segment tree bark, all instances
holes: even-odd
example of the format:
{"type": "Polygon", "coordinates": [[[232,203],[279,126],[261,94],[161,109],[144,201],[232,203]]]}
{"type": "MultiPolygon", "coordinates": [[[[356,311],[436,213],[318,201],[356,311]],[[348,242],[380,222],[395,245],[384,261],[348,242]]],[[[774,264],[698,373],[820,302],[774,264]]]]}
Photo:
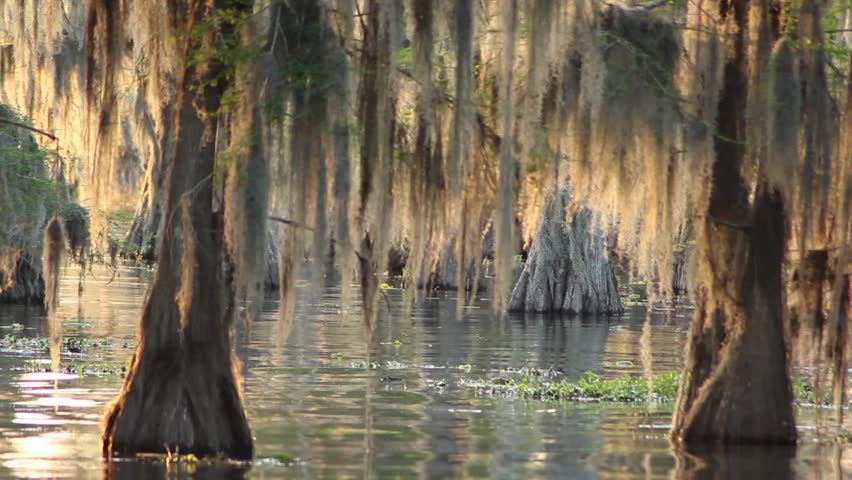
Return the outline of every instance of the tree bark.
{"type": "Polygon", "coordinates": [[[565,208],[569,199],[569,189],[565,185],[552,194],[543,211],[538,231],[521,274],[512,292],[509,307],[509,311],[550,312],[561,312],[575,314],[618,314],[623,312],[613,267],[606,254],[606,243],[601,232],[594,227],[591,212],[586,209],[574,214],[569,225],[565,221],[565,208]]]}
{"type": "MultiPolygon", "coordinates": [[[[222,66],[212,61],[186,62],[180,81],[172,130],[176,139],[167,171],[167,193],[163,233],[159,241],[159,268],[143,309],[139,338],[128,375],[119,396],[107,412],[103,437],[103,452],[106,457],[133,455],[142,452],[176,452],[206,456],[223,454],[232,458],[247,459],[253,456],[253,441],[242,405],[238,382],[238,364],[231,349],[230,328],[233,304],[233,293],[223,267],[223,227],[212,210],[212,174],[214,170],[216,115],[224,85],[210,81],[219,77],[222,66]]],[[[212,14],[212,6],[200,0],[189,1],[185,33],[212,14]]],[[[210,48],[217,32],[208,27],[201,35],[201,48],[210,48]]],[[[197,43],[188,35],[184,48],[184,59],[188,60],[197,43]]]]}
{"type": "Polygon", "coordinates": [[[158,252],[156,251],[157,241],[163,227],[162,220],[166,187],[166,174],[168,170],[164,150],[168,149],[171,135],[169,131],[170,123],[169,119],[173,114],[171,105],[165,105],[162,109],[163,120],[161,122],[165,127],[162,132],[157,132],[150,115],[145,111],[145,130],[150,136],[153,152],[150,158],[150,164],[145,166],[146,174],[133,221],[126,236],[125,240],[128,245],[138,245],[140,254],[146,261],[156,261],[158,252]]]}
{"type": "Polygon", "coordinates": [[[41,304],[45,297],[45,287],[42,275],[42,265],[40,256],[21,250],[11,249],[4,253],[0,254],[0,303],[31,304],[41,304]]]}
{"type": "Polygon", "coordinates": [[[782,314],[782,265],[785,243],[784,209],[780,194],[762,186],[755,200],[753,225],[746,231],[722,224],[713,224],[710,219],[704,227],[707,245],[712,245],[699,260],[714,275],[710,283],[699,290],[695,314],[689,336],[686,372],[679,393],[672,433],[674,439],[685,442],[792,444],[797,440],[792,405],[792,390],[782,314]]]}
{"type": "Polygon", "coordinates": [[[749,8],[769,8],[765,2],[750,7],[746,0],[719,3],[721,20],[734,23],[737,32],[728,43],[731,50],[727,58],[717,111],[712,187],[707,214],[696,222],[696,258],[701,287],[697,289],[695,314],[690,329],[685,373],[682,377],[671,435],[675,441],[686,443],[739,443],[790,444],[796,441],[787,345],[783,321],[782,266],[786,245],[785,212],[783,198],[776,188],[762,180],[752,195],[741,173],[748,154],[766,155],[748,143],[747,117],[750,88],[761,88],[760,84],[748,82],[748,68],[760,69],[760,58],[749,58],[750,37],[760,25],[748,25],[749,8]]]}
{"type": "Polygon", "coordinates": [[[475,258],[471,255],[466,259],[464,284],[459,288],[457,275],[459,268],[456,254],[457,248],[456,236],[452,236],[444,242],[439,255],[434,266],[428,265],[422,269],[417,287],[421,289],[434,290],[455,290],[463,292],[472,292],[476,280],[476,288],[479,292],[487,287],[481,265],[484,257],[475,258]]]}

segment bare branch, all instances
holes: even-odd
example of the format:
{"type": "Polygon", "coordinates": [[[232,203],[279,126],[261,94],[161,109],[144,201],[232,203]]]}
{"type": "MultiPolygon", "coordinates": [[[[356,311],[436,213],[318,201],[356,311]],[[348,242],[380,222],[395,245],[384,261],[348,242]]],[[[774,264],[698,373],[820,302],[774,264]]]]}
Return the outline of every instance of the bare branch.
{"type": "Polygon", "coordinates": [[[637,5],[637,7],[649,11],[661,6],[668,4],[671,0],[654,0],[643,4],[637,5]]]}
{"type": "Polygon", "coordinates": [[[16,127],[23,128],[28,130],[42,135],[47,137],[52,140],[56,141],[59,139],[54,135],[44,130],[39,129],[25,124],[5,119],[0,119],[0,123],[11,125],[16,127]]]}
{"type": "MultiPolygon", "coordinates": [[[[280,223],[296,228],[314,232],[314,228],[308,225],[281,217],[273,216],[268,216],[268,219],[280,223]]],[[[329,238],[330,242],[333,244],[342,246],[351,249],[359,260],[367,262],[368,258],[351,245],[345,242],[339,242],[333,238],[329,238]]]]}

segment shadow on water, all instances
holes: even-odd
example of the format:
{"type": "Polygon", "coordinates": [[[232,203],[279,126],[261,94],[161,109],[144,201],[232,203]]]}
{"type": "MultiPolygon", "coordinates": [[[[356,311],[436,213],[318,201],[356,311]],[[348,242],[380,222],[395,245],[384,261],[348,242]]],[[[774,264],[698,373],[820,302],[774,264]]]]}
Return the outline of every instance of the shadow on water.
{"type": "Polygon", "coordinates": [[[214,464],[165,464],[161,462],[151,462],[119,461],[108,463],[103,463],[100,478],[104,480],[116,478],[131,480],[146,480],[154,478],[206,478],[228,480],[236,480],[247,478],[251,469],[251,465],[222,463],[214,464]]]}
{"type": "Polygon", "coordinates": [[[782,480],[794,479],[794,462],[796,454],[796,447],[760,447],[743,445],[739,446],[694,448],[684,451],[674,450],[677,461],[674,477],[685,480],[716,480],[739,479],[757,479],[762,478],[782,480]]]}
{"type": "MultiPolygon", "coordinates": [[[[590,370],[605,376],[642,374],[639,342],[645,313],[632,312],[617,318],[572,318],[537,315],[494,317],[487,301],[477,302],[457,320],[454,294],[435,294],[406,310],[399,290],[386,290],[387,304],[382,308],[372,343],[367,343],[356,305],[348,314],[342,310],[339,288],[314,293],[306,283],[298,286],[296,311],[288,334],[283,336],[275,301],[267,302],[260,317],[248,328],[237,326],[235,344],[242,366],[245,404],[255,436],[258,459],[250,465],[217,464],[180,465],[124,460],[106,464],[100,458],[100,419],[105,406],[122,385],[121,368],[132,354],[140,310],[151,271],[123,267],[113,281],[106,272],[87,278],[83,297],[77,298],[76,272],[69,272],[63,281],[58,315],[61,320],[60,368],[52,372],[51,342],[55,356],[58,337],[51,339],[50,323],[39,309],[5,306],[0,309],[0,379],[6,388],[0,391],[0,478],[150,478],[180,476],[228,478],[412,478],[504,478],[549,477],[585,479],[602,478],[839,478],[850,469],[850,451],[844,447],[818,449],[807,434],[795,454],[768,449],[673,453],[666,434],[671,420],[671,405],[579,403],[530,400],[472,389],[469,382],[519,375],[518,368],[548,369],[573,380],[590,370]]],[[[687,314],[673,318],[652,317],[652,368],[659,373],[680,367],[687,314]]]]}

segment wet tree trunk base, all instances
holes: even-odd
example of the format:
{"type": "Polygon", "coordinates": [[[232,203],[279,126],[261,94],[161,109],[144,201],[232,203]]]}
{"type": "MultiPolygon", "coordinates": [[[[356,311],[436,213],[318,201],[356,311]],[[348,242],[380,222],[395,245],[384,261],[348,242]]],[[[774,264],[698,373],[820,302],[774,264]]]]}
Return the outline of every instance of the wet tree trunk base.
{"type": "Polygon", "coordinates": [[[686,371],[680,390],[672,431],[673,439],[688,444],[706,443],[745,444],[795,444],[796,433],[792,404],[792,390],[782,314],[782,266],[785,234],[783,204],[778,195],[760,190],[757,195],[753,225],[746,230],[710,221],[704,226],[707,244],[713,247],[703,253],[704,265],[712,279],[698,294],[696,310],[689,336],[686,371]],[[734,275],[717,269],[730,270],[732,264],[742,265],[741,269],[733,269],[734,275]]]}
{"type": "Polygon", "coordinates": [[[606,254],[606,246],[603,236],[594,226],[591,212],[585,209],[575,214],[569,225],[565,224],[565,207],[569,198],[568,187],[562,187],[553,196],[544,210],[537,235],[531,247],[527,261],[512,293],[509,305],[509,311],[546,312],[559,312],[577,314],[615,314],[624,313],[618,290],[617,281],[612,264],[606,254]]]}
{"type": "Polygon", "coordinates": [[[42,274],[42,265],[41,258],[28,252],[19,250],[0,255],[0,303],[31,304],[41,304],[45,296],[45,286],[42,274]]]}
{"type": "Polygon", "coordinates": [[[107,415],[103,444],[105,457],[132,457],[139,453],[191,453],[200,457],[224,456],[235,459],[251,459],[253,452],[253,442],[247,420],[242,407],[236,376],[231,367],[237,361],[224,351],[220,357],[211,355],[209,346],[181,346],[176,345],[162,348],[149,355],[142,355],[145,359],[131,371],[133,376],[120,398],[111,406],[107,415]]]}
{"type": "Polygon", "coordinates": [[[482,258],[466,258],[465,270],[466,274],[464,284],[459,288],[457,272],[459,267],[456,252],[456,236],[451,236],[444,244],[434,268],[424,270],[418,283],[418,288],[428,290],[446,290],[468,292],[472,291],[475,280],[477,292],[484,290],[488,287],[484,281],[483,276],[479,270],[482,258]]]}
{"type": "MultiPolygon", "coordinates": [[[[214,81],[223,73],[221,65],[209,61],[187,62],[177,89],[176,109],[171,120],[176,141],[168,155],[165,183],[166,191],[163,214],[167,219],[158,238],[159,265],[142,312],[139,337],[131,365],[120,394],[106,414],[103,437],[103,453],[106,458],[151,453],[193,454],[197,456],[224,456],[235,459],[250,459],[253,454],[253,441],[241,401],[236,360],[231,349],[231,326],[234,316],[234,260],[226,250],[222,213],[213,210],[213,182],[209,181],[215,169],[217,131],[213,113],[218,112],[224,85],[214,81]]],[[[197,25],[206,25],[215,8],[228,6],[228,2],[190,2],[183,32],[194,32],[197,25]]],[[[198,37],[188,35],[184,38],[183,57],[189,60],[190,52],[213,47],[227,27],[227,23],[215,28],[205,28],[198,37]]]]}

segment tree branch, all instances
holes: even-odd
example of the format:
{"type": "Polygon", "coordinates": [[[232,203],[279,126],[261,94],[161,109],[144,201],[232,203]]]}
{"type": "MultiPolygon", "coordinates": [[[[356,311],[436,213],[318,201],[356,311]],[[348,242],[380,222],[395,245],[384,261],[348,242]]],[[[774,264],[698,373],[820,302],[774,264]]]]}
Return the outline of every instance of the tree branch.
{"type": "MultiPolygon", "coordinates": [[[[268,216],[268,219],[282,224],[309,231],[314,232],[314,228],[308,225],[281,217],[273,216],[268,216]]],[[[333,238],[329,238],[329,241],[334,245],[339,245],[351,249],[359,260],[366,262],[368,260],[366,256],[361,253],[351,245],[347,244],[340,244],[344,242],[338,242],[333,238]]]]}
{"type": "Polygon", "coordinates": [[[17,127],[26,129],[33,132],[40,134],[49,138],[52,140],[57,141],[58,139],[56,136],[46,131],[21,123],[5,119],[0,118],[0,123],[6,124],[17,127]]]}
{"type": "Polygon", "coordinates": [[[670,0],[654,0],[646,3],[637,5],[637,7],[648,11],[652,10],[656,8],[670,3],[670,0]]]}

